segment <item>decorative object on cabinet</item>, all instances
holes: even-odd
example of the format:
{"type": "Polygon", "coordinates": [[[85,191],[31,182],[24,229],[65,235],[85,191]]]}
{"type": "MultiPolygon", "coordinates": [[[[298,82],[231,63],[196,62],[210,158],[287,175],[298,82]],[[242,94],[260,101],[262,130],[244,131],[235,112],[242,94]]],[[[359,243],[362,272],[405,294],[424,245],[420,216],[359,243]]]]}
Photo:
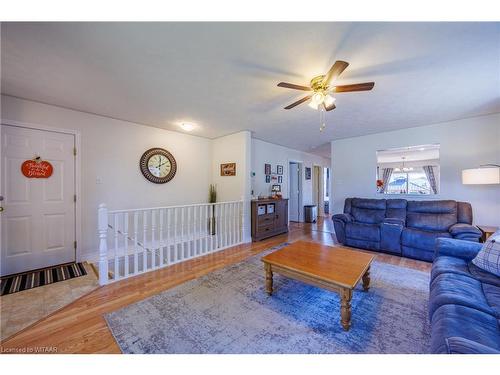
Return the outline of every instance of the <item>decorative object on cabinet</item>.
{"type": "Polygon", "coordinates": [[[177,169],[176,161],[172,154],[166,150],[161,148],[152,148],[148,150],[141,156],[139,164],[140,169],[145,178],[151,182],[161,184],[168,182],[174,177],[177,169]]]}
{"type": "Polygon", "coordinates": [[[260,199],[251,201],[251,212],[252,238],[254,242],[265,238],[288,232],[288,199],[260,199]]]}
{"type": "Polygon", "coordinates": [[[309,167],[305,167],[305,180],[311,180],[311,168],[309,167]]]}
{"type": "Polygon", "coordinates": [[[265,175],[270,175],[271,173],[271,164],[265,164],[265,175]]]}
{"type": "Polygon", "coordinates": [[[283,166],[281,165],[277,165],[277,174],[279,175],[283,175],[283,166]]]}
{"type": "Polygon", "coordinates": [[[220,175],[223,176],[236,176],[236,163],[225,163],[220,165],[220,175]]]}

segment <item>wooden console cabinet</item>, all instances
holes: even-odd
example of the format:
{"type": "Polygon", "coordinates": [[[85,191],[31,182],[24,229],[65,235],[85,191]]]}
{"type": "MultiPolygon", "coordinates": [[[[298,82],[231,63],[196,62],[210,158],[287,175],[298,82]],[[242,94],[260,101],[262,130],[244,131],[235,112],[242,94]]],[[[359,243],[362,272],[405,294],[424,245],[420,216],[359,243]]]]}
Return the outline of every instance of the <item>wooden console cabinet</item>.
{"type": "Polygon", "coordinates": [[[288,232],[288,199],[260,199],[260,200],[251,200],[251,209],[252,237],[253,241],[257,241],[280,234],[288,232]]]}

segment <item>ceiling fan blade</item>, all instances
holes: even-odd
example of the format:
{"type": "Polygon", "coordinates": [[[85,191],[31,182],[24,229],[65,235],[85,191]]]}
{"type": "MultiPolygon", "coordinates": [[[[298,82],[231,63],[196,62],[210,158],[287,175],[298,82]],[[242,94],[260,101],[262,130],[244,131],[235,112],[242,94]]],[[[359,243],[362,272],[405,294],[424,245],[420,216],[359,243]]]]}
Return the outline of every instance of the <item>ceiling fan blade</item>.
{"type": "Polygon", "coordinates": [[[326,111],[330,111],[336,108],[335,104],[333,103],[328,107],[323,103],[324,108],[326,111]]]}
{"type": "Polygon", "coordinates": [[[313,96],[309,95],[305,97],[283,108],[286,109],[290,109],[310,99],[313,96]]]}
{"type": "Polygon", "coordinates": [[[287,88],[299,90],[308,91],[312,91],[312,89],[310,87],[299,85],[283,82],[280,82],[277,86],[287,88]]]}
{"type": "Polygon", "coordinates": [[[333,80],[337,78],[347,67],[349,63],[342,61],[339,60],[334,63],[326,75],[324,76],[323,81],[323,86],[327,85],[328,84],[333,80]]]}
{"type": "Polygon", "coordinates": [[[339,93],[342,92],[366,91],[370,90],[374,87],[375,83],[373,82],[367,82],[365,83],[354,84],[348,85],[343,85],[334,87],[333,92],[339,93]]]}

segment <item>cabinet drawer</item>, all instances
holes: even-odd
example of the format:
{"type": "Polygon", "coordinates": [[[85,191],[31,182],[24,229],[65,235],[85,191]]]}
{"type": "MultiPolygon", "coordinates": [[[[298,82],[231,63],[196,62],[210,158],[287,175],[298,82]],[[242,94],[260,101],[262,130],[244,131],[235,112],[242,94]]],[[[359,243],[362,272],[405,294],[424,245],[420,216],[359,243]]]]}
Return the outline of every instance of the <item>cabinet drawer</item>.
{"type": "Polygon", "coordinates": [[[259,226],[272,224],[274,221],[274,215],[262,215],[264,216],[259,216],[257,222],[259,226]]]}
{"type": "Polygon", "coordinates": [[[274,224],[271,223],[271,224],[259,226],[257,232],[258,230],[258,234],[265,234],[265,233],[274,231],[274,224]]]}

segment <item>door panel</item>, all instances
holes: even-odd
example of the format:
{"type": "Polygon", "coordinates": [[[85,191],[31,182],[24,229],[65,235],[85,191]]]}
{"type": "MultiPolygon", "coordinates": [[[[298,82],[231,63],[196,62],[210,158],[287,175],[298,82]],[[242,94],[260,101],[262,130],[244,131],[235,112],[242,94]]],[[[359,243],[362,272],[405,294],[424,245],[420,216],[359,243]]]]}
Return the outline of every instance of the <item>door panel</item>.
{"type": "Polygon", "coordinates": [[[1,127],[2,155],[1,195],[5,198],[2,203],[4,210],[0,215],[1,221],[1,261],[0,275],[7,275],[69,262],[75,261],[75,204],[73,198],[75,190],[74,135],[3,125],[1,127]],[[48,178],[27,178],[21,172],[21,163],[38,156],[52,164],[54,173],[48,178]]]}
{"type": "Polygon", "coordinates": [[[300,195],[299,188],[299,167],[297,163],[290,163],[290,186],[289,191],[290,197],[289,195],[290,209],[289,207],[290,212],[289,216],[291,221],[299,221],[299,193],[300,195]]]}

